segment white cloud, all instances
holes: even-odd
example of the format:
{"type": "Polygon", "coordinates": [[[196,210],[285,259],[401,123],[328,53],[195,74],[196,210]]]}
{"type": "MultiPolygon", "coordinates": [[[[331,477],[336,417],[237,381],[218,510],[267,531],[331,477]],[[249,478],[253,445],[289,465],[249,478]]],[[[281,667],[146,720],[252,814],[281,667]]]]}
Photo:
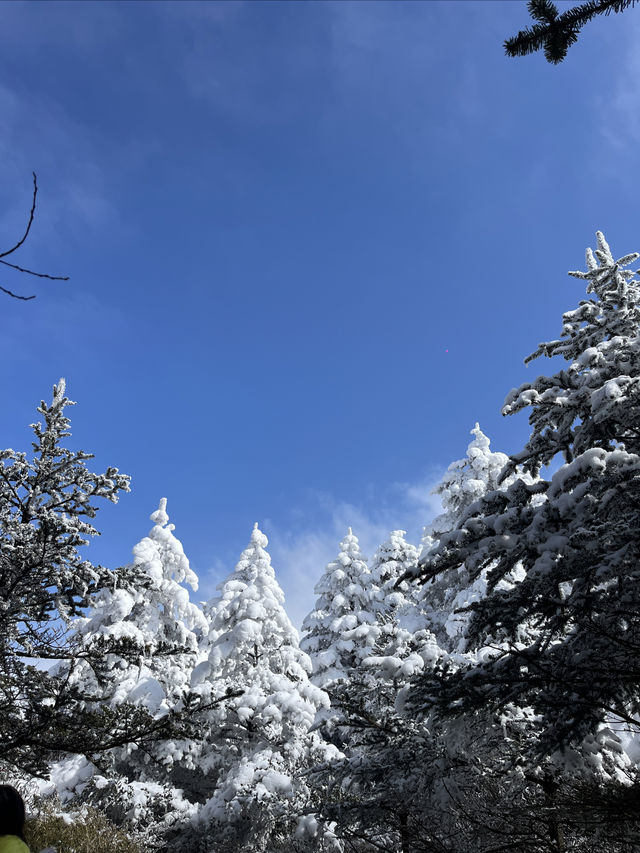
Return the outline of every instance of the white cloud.
{"type": "MultiPolygon", "coordinates": [[[[314,587],[325,567],[337,554],[340,541],[350,526],[359,540],[363,553],[370,559],[379,545],[387,539],[391,530],[402,529],[407,531],[407,538],[416,544],[420,543],[423,528],[441,509],[439,499],[431,493],[443,472],[432,472],[415,483],[394,483],[384,488],[371,487],[367,496],[367,505],[339,501],[329,494],[317,492],[310,493],[304,509],[298,508],[283,523],[267,520],[260,526],[269,538],[269,550],[278,580],[285,594],[287,612],[298,629],[315,602],[314,587]]],[[[234,567],[217,558],[201,581],[200,592],[194,598],[204,599],[212,596],[217,585],[234,567]]]]}
{"type": "Polygon", "coordinates": [[[91,142],[86,128],[68,115],[61,106],[49,100],[12,89],[0,83],[0,109],[5,120],[5,130],[0,141],[0,155],[3,195],[0,210],[0,232],[7,237],[2,242],[8,245],[24,229],[31,201],[31,171],[37,172],[39,189],[36,219],[23,253],[28,250],[32,256],[41,247],[54,254],[59,253],[62,241],[70,235],[79,241],[85,237],[87,225],[92,231],[115,217],[106,189],[108,182],[100,163],[101,157],[91,142]]]}
{"type": "Polygon", "coordinates": [[[331,495],[318,494],[316,506],[317,512],[315,521],[303,516],[286,529],[272,524],[267,531],[270,536],[270,550],[279,581],[285,593],[287,610],[294,624],[298,627],[315,602],[313,589],[326,564],[336,556],[340,542],[350,526],[358,538],[364,555],[371,559],[379,545],[387,539],[391,530],[400,529],[407,531],[407,538],[416,544],[420,543],[423,528],[441,511],[440,500],[431,492],[441,479],[434,472],[416,483],[395,483],[383,489],[370,488],[366,505],[335,500],[331,495]]]}
{"type": "MultiPolygon", "coordinates": [[[[613,29],[603,27],[597,32],[601,48],[606,50],[616,61],[610,65],[612,74],[606,82],[606,92],[601,93],[596,101],[596,110],[600,115],[599,124],[602,140],[608,148],[619,154],[627,152],[636,155],[638,142],[640,142],[640,52],[637,47],[640,36],[640,19],[632,11],[619,16],[612,16],[612,23],[621,24],[624,17],[624,27],[613,29]]],[[[612,162],[610,165],[616,172],[619,166],[612,162]]]]}
{"type": "Polygon", "coordinates": [[[39,3],[35,4],[27,0],[5,4],[2,10],[2,27],[0,31],[0,43],[4,52],[19,51],[22,56],[40,55],[42,48],[53,45],[67,52],[76,51],[95,58],[96,51],[104,49],[106,39],[115,40],[122,37],[126,17],[121,14],[117,4],[103,3],[79,4],[75,2],[39,3]]]}

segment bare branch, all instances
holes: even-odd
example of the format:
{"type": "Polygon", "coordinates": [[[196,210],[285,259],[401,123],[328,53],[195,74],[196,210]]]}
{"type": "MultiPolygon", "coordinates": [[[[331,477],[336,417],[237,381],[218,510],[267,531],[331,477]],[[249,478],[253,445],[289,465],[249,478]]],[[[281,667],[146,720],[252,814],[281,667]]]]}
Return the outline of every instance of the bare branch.
{"type": "MultiPolygon", "coordinates": [[[[21,239],[11,248],[6,251],[0,253],[0,263],[19,272],[40,278],[55,281],[69,281],[69,276],[56,276],[48,274],[36,272],[32,270],[7,261],[3,259],[10,255],[23,245],[29,233],[34,220],[38,188],[37,184],[36,173],[33,171],[33,190],[32,203],[27,225],[24,233],[21,239]]],[[[28,296],[21,296],[4,287],[0,286],[0,290],[11,297],[23,301],[28,301],[35,298],[35,294],[28,296]]]]}
{"type": "Polygon", "coordinates": [[[6,294],[18,300],[27,301],[31,300],[35,298],[35,294],[30,296],[25,297],[25,296],[18,295],[7,289],[1,286],[0,285],[0,290],[6,294]]]}
{"type": "Polygon", "coordinates": [[[31,226],[33,222],[35,213],[37,192],[38,190],[35,171],[32,173],[34,187],[33,191],[32,204],[26,229],[21,239],[10,249],[4,252],[0,253],[0,258],[6,257],[16,251],[25,241],[30,231],[31,226]]]}
{"type": "Polygon", "coordinates": [[[0,258],[0,263],[5,265],[20,272],[29,274],[41,278],[60,281],[68,281],[70,276],[55,276],[36,272],[5,261],[0,258]]]}

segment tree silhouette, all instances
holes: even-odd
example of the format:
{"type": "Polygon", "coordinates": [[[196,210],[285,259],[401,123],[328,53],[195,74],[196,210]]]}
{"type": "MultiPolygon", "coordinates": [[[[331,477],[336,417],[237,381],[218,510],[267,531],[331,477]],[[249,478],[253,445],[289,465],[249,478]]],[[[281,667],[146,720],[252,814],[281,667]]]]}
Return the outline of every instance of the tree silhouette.
{"type": "MultiPolygon", "coordinates": [[[[36,175],[33,171],[33,188],[32,203],[28,221],[24,234],[18,242],[12,247],[4,252],[0,252],[0,263],[19,272],[41,278],[58,281],[65,281],[69,280],[69,276],[55,276],[43,273],[39,273],[12,263],[5,259],[12,254],[24,244],[29,233],[34,220],[38,188],[36,175]]],[[[28,301],[35,298],[35,294],[28,296],[19,295],[0,285],[0,290],[9,296],[16,299],[24,301],[28,301]]]]}
{"type": "Polygon", "coordinates": [[[560,14],[556,5],[550,0],[529,0],[527,5],[530,15],[536,22],[529,28],[521,30],[516,36],[506,40],[504,45],[507,55],[513,57],[524,56],[542,49],[548,62],[554,64],[560,63],[565,57],[570,46],[576,42],[582,26],[598,15],[608,15],[612,12],[621,12],[628,7],[635,5],[636,0],[589,0],[560,14]]]}

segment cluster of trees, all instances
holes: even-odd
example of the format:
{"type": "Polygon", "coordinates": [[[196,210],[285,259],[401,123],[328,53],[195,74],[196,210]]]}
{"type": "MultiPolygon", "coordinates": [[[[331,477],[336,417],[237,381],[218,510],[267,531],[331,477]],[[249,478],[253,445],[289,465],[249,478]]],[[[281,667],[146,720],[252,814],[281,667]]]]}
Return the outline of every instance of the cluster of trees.
{"type": "Polygon", "coordinates": [[[532,356],[563,357],[563,368],[509,393],[503,414],[530,409],[531,436],[523,450],[510,458],[493,450],[477,424],[464,458],[450,465],[438,489],[444,511],[426,528],[420,549],[396,529],[368,563],[350,529],[316,585],[316,604],[303,623],[301,641],[286,613],[263,533],[255,526],[237,565],[205,606],[193,604],[186,589],[198,583],[161,500],[150,533],[135,546],[131,565],[110,570],[82,559],[99,498],[115,501],[129,481],[115,469],[92,474],[88,455],[63,448],[69,429],[64,382],[55,387],[52,404],[42,403],[31,456],[4,450],[0,470],[0,773],[21,783],[38,778],[41,792],[54,791],[73,808],[89,804],[142,838],[146,849],[210,853],[301,851],[401,851],[405,853],[558,853],[599,850],[614,853],[640,848],[638,756],[640,709],[640,282],[629,268],[637,253],[615,260],[600,232],[597,250],[587,252],[587,297],[564,316],[560,340],[541,344],[532,356]]]}

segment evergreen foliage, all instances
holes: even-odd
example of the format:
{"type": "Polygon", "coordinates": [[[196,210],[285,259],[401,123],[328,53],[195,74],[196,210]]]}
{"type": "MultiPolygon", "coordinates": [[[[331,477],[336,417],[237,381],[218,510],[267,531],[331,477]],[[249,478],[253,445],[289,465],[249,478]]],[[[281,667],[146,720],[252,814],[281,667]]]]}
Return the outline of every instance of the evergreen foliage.
{"type": "Polygon", "coordinates": [[[129,478],[110,467],[102,474],[95,474],[86,466],[92,455],[64,447],[62,443],[70,434],[65,408],[73,403],[65,396],[65,383],[63,379],[54,387],[52,404],[42,402],[38,410],[43,420],[33,425],[32,455],[11,450],[0,451],[0,763],[30,773],[44,770],[51,755],[62,751],[98,753],[134,737],[142,731],[149,720],[115,713],[109,708],[83,711],[82,698],[64,673],[35,668],[34,661],[68,661],[71,669],[80,659],[99,670],[111,644],[84,646],[70,625],[101,589],[111,586],[118,574],[84,560],[79,549],[98,533],[92,523],[97,511],[97,498],[116,502],[120,493],[129,489],[129,478]]]}
{"type": "MultiPolygon", "coordinates": [[[[421,559],[426,560],[430,552],[436,549],[443,535],[455,529],[470,507],[488,492],[508,485],[509,479],[501,486],[501,480],[508,458],[505,454],[491,451],[489,439],[476,423],[471,433],[474,437],[468,446],[465,458],[452,462],[434,492],[440,496],[443,510],[425,529],[421,559]]],[[[466,630],[469,619],[468,606],[483,597],[486,587],[486,569],[476,578],[471,578],[465,566],[461,565],[440,574],[424,587],[421,598],[423,611],[428,624],[442,646],[450,651],[464,651],[467,642],[466,630]]]]}
{"type": "Polygon", "coordinates": [[[507,55],[513,57],[524,56],[542,49],[548,62],[554,64],[560,63],[565,57],[570,46],[576,42],[581,28],[592,19],[602,14],[608,15],[612,12],[622,12],[627,8],[635,5],[636,0],[588,0],[560,14],[556,5],[550,0],[528,0],[528,10],[535,23],[530,27],[520,31],[516,36],[505,41],[504,45],[507,55]]]}
{"type": "Polygon", "coordinates": [[[619,720],[636,732],[640,684],[636,663],[640,633],[640,588],[637,571],[639,545],[637,519],[639,472],[638,420],[640,287],[632,272],[623,268],[638,258],[636,253],[615,261],[602,234],[598,233],[598,249],[587,253],[587,272],[573,274],[586,280],[590,297],[564,316],[561,339],[540,345],[532,357],[562,355],[569,366],[550,377],[541,376],[509,394],[503,411],[506,415],[530,406],[532,434],[524,450],[512,457],[504,473],[516,473],[519,465],[535,475],[561,452],[568,461],[548,480],[529,482],[518,476],[505,491],[494,490],[469,508],[456,530],[443,536],[436,549],[424,558],[420,570],[423,581],[464,564],[472,579],[488,569],[486,595],[473,605],[469,634],[475,648],[492,647],[482,660],[461,670],[443,674],[436,697],[432,686],[425,689],[433,701],[441,707],[522,709],[542,730],[530,745],[538,755],[562,750],[567,763],[582,761],[618,779],[621,743],[610,727],[619,720]],[[500,586],[518,567],[524,574],[516,583],[500,586]]]}
{"type": "Polygon", "coordinates": [[[208,631],[209,625],[201,609],[190,602],[185,583],[197,591],[198,583],[180,542],[174,535],[166,510],[167,500],[162,498],[158,509],[150,515],[155,527],[133,549],[134,558],[130,571],[137,584],[136,588],[128,590],[116,585],[102,589],[94,597],[89,614],[75,621],[76,629],[85,644],[129,641],[141,651],[136,660],[127,660],[117,655],[106,656],[107,672],[96,673],[87,665],[76,667],[71,677],[72,681],[83,682],[83,690],[94,696],[102,695],[115,705],[125,702],[145,705],[153,715],[176,708],[189,688],[191,672],[197,661],[199,645],[198,636],[208,631]]]}
{"type": "Polygon", "coordinates": [[[114,468],[99,476],[88,471],[88,455],[61,446],[69,431],[63,381],[55,388],[52,405],[41,404],[32,457],[7,450],[0,457],[0,774],[50,799],[30,837],[71,853],[108,846],[182,853],[435,853],[592,853],[626,853],[640,846],[637,760],[640,753],[640,533],[640,281],[630,269],[638,254],[615,259],[600,232],[595,252],[587,251],[587,270],[571,274],[587,283],[587,297],[563,316],[562,334],[526,359],[562,356],[566,366],[509,392],[502,413],[530,410],[531,434],[523,449],[510,457],[494,452],[477,423],[465,457],[451,464],[437,488],[444,510],[425,530],[421,555],[398,529],[376,550],[369,568],[351,528],[315,588],[316,605],[304,621],[302,644],[288,617],[263,534],[256,525],[237,565],[203,609],[190,602],[187,586],[197,590],[197,581],[161,499],[150,533],[135,546],[131,565],[112,570],[83,561],[79,550],[96,531],[94,497],[115,501],[129,481],[114,468]],[[34,666],[34,661],[56,662],[50,670],[34,666]]]}
{"type": "Polygon", "coordinates": [[[361,553],[358,540],[350,528],[340,544],[340,551],[336,559],[327,565],[324,573],[313,590],[317,596],[315,608],[305,619],[302,626],[303,636],[301,647],[310,656],[313,666],[312,682],[325,689],[329,688],[339,681],[348,678],[371,651],[376,639],[376,632],[371,630],[376,618],[369,612],[370,600],[369,593],[370,575],[365,558],[361,553]]]}
{"type": "MultiPolygon", "coordinates": [[[[311,662],[299,646],[298,635],[283,607],[284,596],[276,578],[266,547],[269,541],[255,524],[250,541],[234,571],[220,586],[220,593],[212,608],[212,630],[216,636],[207,663],[200,667],[193,680],[204,695],[234,693],[229,702],[211,712],[211,736],[204,742],[199,764],[205,775],[203,783],[209,791],[197,821],[209,837],[215,837],[224,849],[264,851],[291,844],[297,828],[295,816],[304,812],[309,796],[306,786],[297,773],[314,753],[323,757],[327,751],[310,731],[319,708],[329,706],[326,694],[309,681],[311,662]]],[[[309,849],[322,841],[322,836],[309,841],[309,849]]]]}
{"type": "MultiPolygon", "coordinates": [[[[204,705],[190,691],[191,674],[198,660],[200,638],[208,632],[209,624],[201,609],[190,602],[185,583],[195,590],[199,584],[166,512],[165,497],[151,517],[155,527],[133,548],[133,563],[124,571],[136,579],[137,587],[127,589],[116,586],[99,590],[87,615],[76,620],[75,627],[85,645],[130,644],[139,651],[135,659],[128,659],[116,652],[107,654],[98,672],[83,660],[69,674],[69,681],[90,699],[91,708],[107,702],[114,710],[128,707],[146,712],[165,730],[152,739],[130,742],[76,769],[73,793],[81,792],[83,800],[99,807],[113,817],[145,830],[147,845],[194,812],[193,804],[182,795],[192,795],[199,778],[195,771],[193,735],[197,738],[204,705]]],[[[66,757],[55,770],[68,780],[64,767],[70,761],[66,757]]]]}

